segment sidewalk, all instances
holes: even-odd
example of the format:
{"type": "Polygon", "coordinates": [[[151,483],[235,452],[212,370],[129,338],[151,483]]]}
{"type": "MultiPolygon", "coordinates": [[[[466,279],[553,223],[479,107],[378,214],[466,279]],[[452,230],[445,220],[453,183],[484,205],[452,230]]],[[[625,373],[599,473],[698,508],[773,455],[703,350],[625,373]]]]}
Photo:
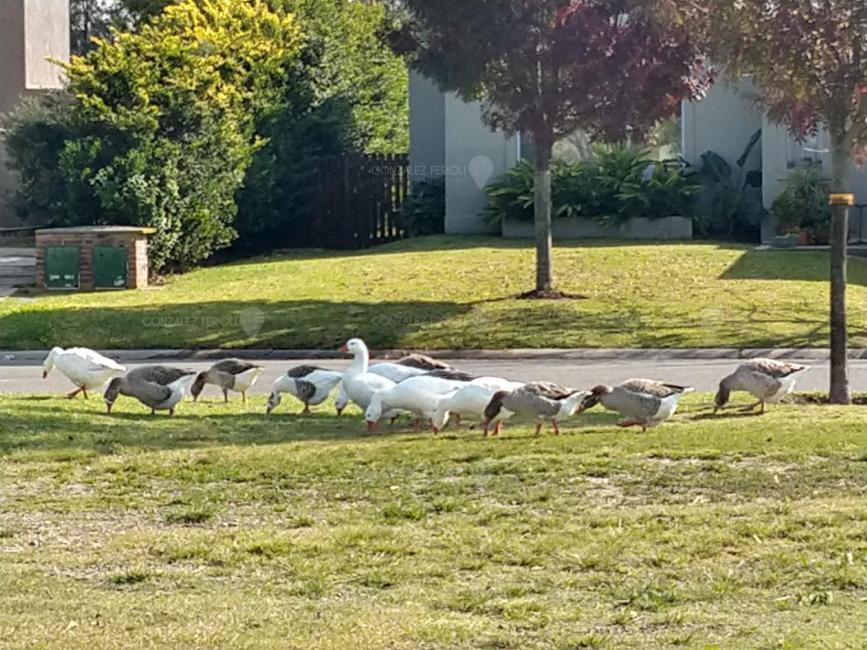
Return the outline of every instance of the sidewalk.
{"type": "MultiPolygon", "coordinates": [[[[830,358],[827,348],[763,348],[631,349],[602,348],[598,349],[548,349],[469,350],[371,350],[371,357],[377,359],[395,359],[412,352],[422,352],[435,358],[446,359],[489,360],[631,361],[706,360],[731,360],[761,357],[822,361],[830,358]]],[[[253,360],[316,359],[345,359],[349,356],[336,350],[266,349],[219,350],[154,349],[150,350],[101,350],[100,352],[123,363],[137,363],[170,360],[207,361],[232,357],[253,360]]],[[[0,364],[41,363],[47,354],[48,350],[0,351],[0,364]]],[[[867,359],[867,349],[853,349],[849,351],[849,359],[867,359]]]]}

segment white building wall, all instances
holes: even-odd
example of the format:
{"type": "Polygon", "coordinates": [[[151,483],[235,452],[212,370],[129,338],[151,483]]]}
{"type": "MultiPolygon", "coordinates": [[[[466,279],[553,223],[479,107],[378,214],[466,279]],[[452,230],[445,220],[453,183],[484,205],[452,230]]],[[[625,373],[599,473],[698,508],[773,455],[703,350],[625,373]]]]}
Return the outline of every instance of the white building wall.
{"type": "Polygon", "coordinates": [[[409,76],[410,144],[410,165],[411,181],[440,175],[445,165],[445,96],[435,83],[415,71],[411,71],[409,76]]]}
{"type": "Polygon", "coordinates": [[[488,203],[483,188],[491,181],[498,178],[517,163],[519,152],[518,138],[507,138],[501,133],[493,131],[482,121],[482,106],[476,102],[468,103],[450,92],[446,95],[445,112],[446,215],[445,230],[451,234],[500,234],[500,226],[487,225],[480,214],[488,203]]]}
{"type": "MultiPolygon", "coordinates": [[[[736,84],[728,85],[721,82],[713,86],[706,97],[698,102],[686,102],[683,107],[683,156],[692,165],[701,166],[701,155],[711,150],[723,157],[736,172],[736,161],[742,154],[754,133],[762,127],[762,114],[754,105],[750,97],[753,91],[752,84],[747,78],[736,84]]],[[[747,161],[746,170],[755,169],[761,162],[761,147],[756,147],[747,161]]]]}

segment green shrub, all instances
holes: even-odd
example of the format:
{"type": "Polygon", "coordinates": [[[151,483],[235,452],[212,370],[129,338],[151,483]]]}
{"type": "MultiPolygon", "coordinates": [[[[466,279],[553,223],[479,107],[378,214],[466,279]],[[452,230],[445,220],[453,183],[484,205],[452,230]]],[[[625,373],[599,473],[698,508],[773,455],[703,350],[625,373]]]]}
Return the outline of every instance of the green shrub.
{"type": "Polygon", "coordinates": [[[406,65],[377,37],[387,17],[382,6],[345,0],[267,0],[272,7],[293,12],[305,32],[305,44],[300,63],[288,76],[281,96],[258,120],[255,131],[266,140],[264,146],[255,154],[238,199],[239,246],[249,251],[257,251],[304,242],[314,211],[321,169],[346,153],[402,153],[408,151],[408,79],[406,65]]]}
{"type": "Polygon", "coordinates": [[[831,217],[831,209],[829,205],[830,181],[824,176],[820,167],[812,166],[794,170],[784,181],[782,191],[773,204],[771,210],[776,222],[779,232],[784,233],[799,229],[810,231],[817,243],[827,243],[831,217]]]}
{"type": "Polygon", "coordinates": [[[405,225],[412,237],[440,234],[445,233],[445,177],[425,179],[413,183],[410,193],[403,206],[403,216],[405,225]]]}
{"type": "MultiPolygon", "coordinates": [[[[702,189],[685,176],[680,164],[660,163],[649,160],[642,150],[625,147],[595,147],[593,158],[577,163],[555,162],[552,167],[552,199],[554,216],[558,218],[588,218],[608,226],[618,226],[635,217],[654,219],[676,215],[687,215],[690,197],[702,189]]],[[[488,204],[483,215],[490,223],[497,223],[509,219],[529,221],[533,219],[534,187],[534,169],[531,162],[521,161],[501,180],[487,185],[488,204]]]]}
{"type": "Polygon", "coordinates": [[[743,241],[756,241],[759,237],[762,221],[767,213],[763,204],[761,162],[752,169],[747,168],[753,150],[761,144],[762,130],[757,130],[747,143],[741,155],[735,162],[736,170],[720,155],[712,151],[705,152],[701,157],[701,163],[690,178],[702,185],[702,191],[696,202],[695,211],[698,217],[695,221],[703,236],[720,236],[743,241]]]}

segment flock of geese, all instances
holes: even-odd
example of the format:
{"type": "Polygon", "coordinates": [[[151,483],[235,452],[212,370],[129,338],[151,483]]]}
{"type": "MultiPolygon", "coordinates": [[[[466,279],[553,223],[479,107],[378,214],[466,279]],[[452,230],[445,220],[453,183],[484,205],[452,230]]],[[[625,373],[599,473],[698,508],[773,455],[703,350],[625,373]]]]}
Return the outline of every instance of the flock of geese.
{"type": "MultiPolygon", "coordinates": [[[[675,414],[682,395],[694,391],[691,387],[647,379],[631,379],[615,386],[597,386],[589,390],[575,390],[544,381],[524,383],[497,377],[475,377],[424,355],[412,354],[394,362],[370,363],[368,347],[360,338],[349,339],[339,350],[354,357],[343,373],[310,365],[296,366],[274,382],[266,405],[268,415],[280,404],[284,394],[292,395],[304,405],[303,413],[310,413],[310,407],[322,404],[337,390],[335,401],[338,417],[351,401],[363,410],[369,432],[376,431],[380,420],[393,420],[403,414],[414,415],[416,431],[425,421],[436,434],[452,420],[457,427],[464,418],[482,422],[485,434],[499,435],[504,420],[516,416],[536,422],[536,436],[546,421],[551,423],[554,433],[560,435],[559,422],[599,404],[622,415],[621,427],[641,427],[642,431],[660,424],[675,414]]],[[[226,402],[230,392],[239,393],[246,404],[246,392],[254,385],[263,369],[256,364],[236,359],[222,360],[201,373],[162,365],[143,366],[129,371],[115,361],[87,348],[57,349],[52,349],[43,363],[43,378],[56,368],[76,386],[69,398],[102,388],[107,383],[103,396],[109,414],[119,395],[131,397],[155,411],[168,411],[171,416],[188,392],[196,401],[207,384],[220,388],[226,402]]],[[[714,404],[714,412],[726,406],[732,392],[744,391],[752,394],[758,401],[741,410],[751,411],[759,407],[763,414],[766,403],[777,403],[792,392],[797,376],[810,367],[778,360],[759,358],[744,362],[731,374],[721,380],[714,404]]]]}

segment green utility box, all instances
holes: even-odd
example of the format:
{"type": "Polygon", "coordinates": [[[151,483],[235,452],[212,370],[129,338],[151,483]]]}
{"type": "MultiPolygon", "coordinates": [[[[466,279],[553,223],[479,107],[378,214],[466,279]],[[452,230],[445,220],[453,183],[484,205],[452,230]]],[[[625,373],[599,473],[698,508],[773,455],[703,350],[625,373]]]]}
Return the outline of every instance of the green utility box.
{"type": "Polygon", "coordinates": [[[44,280],[46,289],[78,289],[80,284],[80,257],[81,251],[79,247],[71,246],[47,246],[44,253],[44,280]]]}
{"type": "Polygon", "coordinates": [[[128,253],[125,246],[93,246],[93,285],[95,289],[123,289],[127,288],[128,270],[128,253]]]}

